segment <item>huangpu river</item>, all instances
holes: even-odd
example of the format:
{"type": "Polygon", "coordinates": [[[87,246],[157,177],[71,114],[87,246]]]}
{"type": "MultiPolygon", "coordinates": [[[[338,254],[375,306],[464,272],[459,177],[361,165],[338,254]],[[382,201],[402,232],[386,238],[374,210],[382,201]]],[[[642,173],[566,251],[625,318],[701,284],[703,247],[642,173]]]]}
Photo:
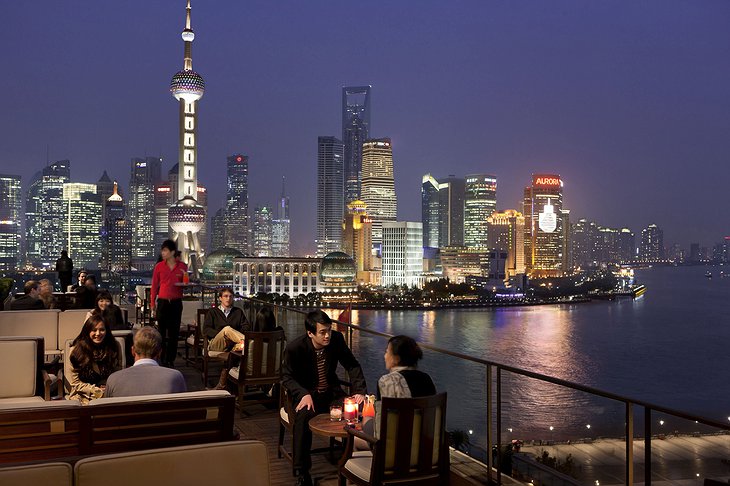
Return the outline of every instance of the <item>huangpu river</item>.
{"type": "MultiPolygon", "coordinates": [[[[636,271],[637,282],[647,285],[648,291],[641,297],[577,304],[476,309],[414,310],[353,310],[352,321],[363,327],[393,334],[407,334],[418,340],[441,348],[589,386],[613,393],[717,420],[727,421],[730,416],[730,300],[730,278],[720,278],[721,267],[657,267],[636,271]],[[713,278],[705,277],[707,271],[712,272],[713,278]]],[[[625,409],[621,403],[502,372],[503,438],[555,440],[602,436],[620,437],[624,435],[625,409]]],[[[486,427],[486,374],[484,366],[428,351],[419,367],[433,376],[437,389],[448,391],[448,428],[472,431],[476,443],[483,443],[486,427]]],[[[378,377],[385,372],[382,356],[386,342],[384,338],[355,333],[353,351],[363,365],[370,390],[374,393],[378,377]]],[[[678,419],[663,417],[664,423],[653,425],[655,434],[693,427],[678,419]]]]}

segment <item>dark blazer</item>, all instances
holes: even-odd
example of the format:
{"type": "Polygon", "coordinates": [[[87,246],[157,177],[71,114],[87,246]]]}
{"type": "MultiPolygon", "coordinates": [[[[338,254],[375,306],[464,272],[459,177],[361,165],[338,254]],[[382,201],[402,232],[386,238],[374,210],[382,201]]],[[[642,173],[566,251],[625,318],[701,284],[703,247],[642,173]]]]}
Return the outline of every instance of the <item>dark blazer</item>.
{"type": "Polygon", "coordinates": [[[34,298],[26,294],[24,294],[19,297],[11,301],[9,305],[9,310],[25,310],[46,309],[41,299],[34,298]]]}
{"type": "MultiPolygon", "coordinates": [[[[318,377],[315,350],[310,337],[306,333],[291,341],[285,349],[282,367],[282,384],[289,392],[295,405],[305,396],[315,390],[318,383],[318,377]]],[[[338,363],[342,365],[348,373],[352,394],[365,394],[367,390],[364,376],[361,366],[347,345],[342,333],[333,330],[330,342],[325,348],[325,358],[328,387],[337,396],[345,396],[336,373],[338,363]]]]}
{"type": "Polygon", "coordinates": [[[209,340],[214,338],[224,327],[229,326],[238,331],[242,332],[251,329],[242,309],[238,307],[234,306],[229,314],[228,319],[220,308],[210,308],[206,314],[203,327],[203,333],[207,336],[209,340]]]}

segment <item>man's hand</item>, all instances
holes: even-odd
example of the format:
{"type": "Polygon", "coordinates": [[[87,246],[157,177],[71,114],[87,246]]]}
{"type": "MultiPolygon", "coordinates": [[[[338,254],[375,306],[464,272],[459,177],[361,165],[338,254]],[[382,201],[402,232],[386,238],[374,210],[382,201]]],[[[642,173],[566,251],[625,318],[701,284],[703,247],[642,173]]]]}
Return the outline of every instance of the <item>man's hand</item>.
{"type": "Polygon", "coordinates": [[[310,394],[306,394],[300,401],[295,410],[297,412],[305,408],[306,408],[310,410],[314,410],[314,406],[312,398],[310,394]]]}
{"type": "Polygon", "coordinates": [[[361,404],[365,399],[365,395],[360,394],[356,394],[352,396],[355,400],[357,404],[361,404]]]}

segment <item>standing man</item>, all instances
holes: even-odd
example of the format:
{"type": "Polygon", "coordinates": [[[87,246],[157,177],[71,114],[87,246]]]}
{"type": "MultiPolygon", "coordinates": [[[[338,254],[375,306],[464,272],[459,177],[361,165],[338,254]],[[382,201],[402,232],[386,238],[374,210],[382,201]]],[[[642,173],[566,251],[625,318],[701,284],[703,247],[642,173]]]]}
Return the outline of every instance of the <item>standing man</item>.
{"type": "Polygon", "coordinates": [[[175,242],[171,240],[165,240],[161,246],[161,254],[162,260],[154,266],[151,288],[150,307],[152,315],[156,316],[159,330],[163,340],[163,347],[162,362],[164,366],[173,367],[176,356],[182,313],[183,277],[188,271],[187,265],[176,258],[177,247],[175,242]]]}
{"type": "Polygon", "coordinates": [[[107,380],[103,397],[119,397],[187,392],[186,384],[183,375],[177,370],[160,367],[157,361],[162,351],[162,339],[160,333],[152,327],[148,326],[142,328],[135,334],[131,353],[134,357],[134,366],[112,373],[107,380]]]}
{"type": "Polygon", "coordinates": [[[56,270],[59,279],[62,292],[67,292],[71,284],[73,267],[73,263],[66,250],[62,250],[60,258],[56,262],[56,270]]]}
{"type": "MultiPolygon", "coordinates": [[[[204,319],[203,332],[209,341],[208,347],[209,351],[230,351],[236,343],[241,342],[244,338],[242,332],[250,330],[250,326],[242,309],[234,306],[234,295],[232,287],[225,287],[219,290],[220,307],[209,309],[204,319]]],[[[226,389],[228,369],[224,367],[217,385],[215,389],[226,389]]]]}
{"type": "Polygon", "coordinates": [[[293,435],[293,463],[297,486],[311,486],[312,482],[309,473],[311,466],[310,454],[312,435],[308,425],[310,419],[318,414],[328,412],[332,402],[341,402],[346,395],[336,374],[338,362],[347,370],[353,393],[358,403],[362,402],[366,393],[366,385],[361,366],[348,347],[342,333],[332,330],[332,322],[329,316],[321,310],[316,310],[307,314],[305,321],[305,335],[299,336],[287,345],[282,365],[282,384],[288,391],[295,408],[293,435]]]}

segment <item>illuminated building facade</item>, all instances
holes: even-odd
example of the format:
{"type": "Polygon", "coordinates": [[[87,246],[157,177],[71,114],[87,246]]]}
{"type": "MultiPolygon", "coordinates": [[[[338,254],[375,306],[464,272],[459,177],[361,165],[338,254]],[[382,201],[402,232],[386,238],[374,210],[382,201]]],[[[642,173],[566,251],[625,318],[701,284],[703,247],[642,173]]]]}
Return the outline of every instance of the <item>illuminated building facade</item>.
{"type": "Polygon", "coordinates": [[[551,174],[533,174],[531,186],[526,187],[524,192],[523,211],[525,219],[525,263],[527,272],[534,277],[542,277],[561,276],[566,272],[569,235],[567,223],[568,212],[563,210],[562,189],[563,183],[559,175],[551,174]]]}
{"type": "Polygon", "coordinates": [[[176,192],[173,191],[172,186],[169,182],[165,182],[156,185],[154,195],[154,226],[153,247],[156,252],[164,241],[171,238],[168,216],[169,207],[176,201],[176,192]]]}
{"type": "Polygon", "coordinates": [[[424,282],[423,267],[422,222],[384,222],[382,229],[382,286],[401,285],[422,287],[424,282]]]}
{"type": "Polygon", "coordinates": [[[382,240],[382,226],[384,221],[395,221],[397,217],[397,203],[393,172],[393,159],[392,144],[389,138],[367,140],[363,143],[362,156],[361,200],[366,204],[372,224],[372,242],[374,247],[380,247],[382,240]]]}
{"type": "Polygon", "coordinates": [[[117,272],[129,270],[131,258],[131,226],[129,222],[125,217],[125,210],[123,198],[119,195],[116,181],[113,182],[113,192],[111,196],[107,198],[104,225],[107,232],[107,252],[102,252],[103,260],[103,266],[108,270],[117,272]]]}
{"type": "Polygon", "coordinates": [[[370,100],[371,86],[342,87],[342,138],[344,145],[344,203],[360,199],[363,142],[369,138],[371,105],[370,100]]]}
{"type": "Polygon", "coordinates": [[[639,258],[641,261],[648,262],[665,259],[663,237],[663,231],[655,224],[650,224],[648,227],[643,229],[641,233],[641,243],[639,249],[639,258]]]}
{"type": "Polygon", "coordinates": [[[489,251],[485,248],[470,248],[462,246],[448,246],[441,248],[440,255],[443,272],[443,276],[447,278],[454,283],[461,283],[465,282],[467,277],[471,276],[478,277],[487,277],[489,273],[489,251]]]}
{"type": "Polygon", "coordinates": [[[147,157],[143,158],[132,158],[128,200],[128,216],[132,229],[132,258],[137,259],[155,259],[157,255],[157,248],[155,244],[155,232],[156,228],[155,213],[155,189],[161,180],[161,171],[162,159],[157,157],[147,157]]]}
{"type": "Polygon", "coordinates": [[[226,204],[224,212],[223,246],[235,249],[245,254],[249,254],[248,231],[249,227],[248,204],[248,167],[249,157],[241,154],[235,154],[227,157],[227,187],[226,204]]]}
{"type": "Polygon", "coordinates": [[[360,273],[372,270],[372,226],[367,211],[367,207],[364,202],[355,200],[347,204],[348,212],[344,219],[343,228],[343,252],[351,256],[355,262],[356,270],[358,274],[357,282],[370,280],[360,273]]]}
{"type": "Polygon", "coordinates": [[[245,257],[234,259],[234,273],[233,286],[234,292],[244,296],[253,296],[260,292],[286,294],[292,297],[319,291],[319,276],[320,258],[287,258],[245,257]]]}
{"type": "Polygon", "coordinates": [[[497,187],[497,179],[495,175],[481,174],[473,174],[465,176],[463,237],[465,247],[486,247],[488,242],[488,219],[497,209],[496,195],[497,187]]]}
{"type": "Polygon", "coordinates": [[[77,267],[95,268],[99,267],[101,252],[101,244],[100,235],[102,223],[102,205],[97,190],[96,184],[78,183],[63,183],[63,200],[65,217],[63,227],[63,232],[68,255],[77,267]]]}
{"type": "Polygon", "coordinates": [[[316,252],[318,257],[323,257],[327,254],[341,249],[342,237],[342,223],[344,208],[343,155],[344,147],[342,142],[334,137],[321,135],[318,139],[317,188],[317,221],[316,252]]]}
{"type": "Polygon", "coordinates": [[[22,204],[21,176],[0,174],[0,209],[0,271],[17,270],[20,260],[22,204]]]}
{"type": "Polygon", "coordinates": [[[621,262],[627,263],[633,261],[636,257],[635,234],[628,228],[623,228],[620,230],[619,241],[619,251],[621,262]]]}
{"type": "Polygon", "coordinates": [[[421,193],[422,211],[423,239],[423,244],[424,248],[439,248],[439,242],[440,213],[439,192],[439,182],[430,174],[425,174],[422,179],[421,193]]]}
{"type": "Polygon", "coordinates": [[[451,175],[443,179],[439,179],[439,209],[440,217],[439,240],[439,247],[452,246],[464,246],[464,210],[465,180],[451,175]]]}
{"type": "Polygon", "coordinates": [[[253,255],[257,257],[272,257],[272,215],[271,208],[266,206],[256,207],[254,214],[253,243],[253,255]]]}
{"type": "Polygon", "coordinates": [[[282,190],[281,195],[278,201],[276,218],[272,222],[272,256],[277,257],[286,257],[290,256],[290,227],[289,204],[289,198],[286,194],[285,189],[285,178],[282,176],[282,190]]]}
{"type": "Polygon", "coordinates": [[[35,175],[28,188],[26,203],[26,258],[35,268],[53,267],[62,250],[66,248],[63,230],[65,215],[63,199],[63,184],[68,182],[70,178],[70,160],[62,160],[50,164],[35,175]]]}
{"type": "Polygon", "coordinates": [[[488,218],[488,238],[487,247],[491,250],[496,250],[506,252],[506,257],[504,263],[504,272],[508,278],[516,275],[525,273],[524,254],[524,234],[525,218],[519,211],[509,209],[504,211],[494,212],[488,218]]]}

